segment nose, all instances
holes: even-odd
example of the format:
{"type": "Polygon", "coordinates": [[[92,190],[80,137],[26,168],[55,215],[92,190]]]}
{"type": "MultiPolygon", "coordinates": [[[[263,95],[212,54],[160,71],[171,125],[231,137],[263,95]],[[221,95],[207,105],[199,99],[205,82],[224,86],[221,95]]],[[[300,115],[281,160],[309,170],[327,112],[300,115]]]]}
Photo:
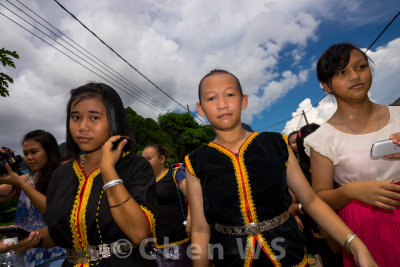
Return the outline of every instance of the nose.
{"type": "Polygon", "coordinates": [[[217,108],[220,110],[227,108],[227,102],[225,98],[224,97],[220,97],[217,102],[217,108]]]}
{"type": "Polygon", "coordinates": [[[79,124],[79,131],[88,131],[89,127],[89,121],[86,119],[82,119],[79,124]]]}
{"type": "Polygon", "coordinates": [[[349,78],[351,81],[358,80],[360,76],[357,70],[351,69],[349,71],[349,78]]]}

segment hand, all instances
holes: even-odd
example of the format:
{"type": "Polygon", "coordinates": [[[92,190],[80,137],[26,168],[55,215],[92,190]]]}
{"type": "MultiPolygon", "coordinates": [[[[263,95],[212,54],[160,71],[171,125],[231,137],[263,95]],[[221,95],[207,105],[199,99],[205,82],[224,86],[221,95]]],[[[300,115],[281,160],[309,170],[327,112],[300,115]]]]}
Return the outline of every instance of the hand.
{"type": "MultiPolygon", "coordinates": [[[[12,153],[16,152],[12,149],[10,149],[6,147],[0,147],[0,153],[5,153],[5,152],[4,148],[9,149],[10,152],[12,153]]],[[[0,158],[1,159],[2,159],[1,155],[0,158]]]]}
{"type": "Polygon", "coordinates": [[[304,229],[304,227],[301,220],[298,216],[294,216],[294,217],[297,222],[299,228],[302,233],[304,229]]]}
{"type": "MultiPolygon", "coordinates": [[[[393,140],[392,141],[393,143],[398,145],[399,147],[400,145],[400,132],[398,133],[396,133],[390,136],[389,138],[393,140]]],[[[395,154],[384,156],[384,158],[391,159],[400,159],[400,153],[397,153],[395,154]]]]}
{"type": "Polygon", "coordinates": [[[14,244],[13,242],[10,242],[6,244],[3,244],[3,241],[4,237],[1,241],[0,248],[0,252],[4,252],[12,250],[19,254],[23,253],[32,248],[36,245],[41,241],[41,237],[39,232],[37,231],[33,231],[26,239],[20,240],[19,239],[18,244],[14,244]]]}
{"type": "Polygon", "coordinates": [[[23,176],[20,176],[14,172],[11,168],[8,163],[4,165],[5,166],[7,170],[8,174],[1,176],[0,177],[0,183],[6,184],[13,185],[19,188],[20,188],[22,183],[24,183],[25,180],[23,176]]]}
{"type": "Polygon", "coordinates": [[[348,185],[352,187],[350,198],[359,200],[359,201],[382,208],[387,209],[394,209],[400,205],[400,186],[393,183],[393,179],[385,181],[361,181],[353,182],[348,185]]]}
{"type": "Polygon", "coordinates": [[[114,168],[116,163],[120,158],[122,151],[123,148],[128,141],[128,137],[117,135],[118,136],[113,136],[111,137],[103,144],[102,149],[102,155],[100,163],[100,169],[103,169],[109,167],[114,168]],[[121,138],[126,138],[122,140],[121,141],[116,148],[116,149],[112,150],[113,146],[113,142],[114,142],[121,138]]]}

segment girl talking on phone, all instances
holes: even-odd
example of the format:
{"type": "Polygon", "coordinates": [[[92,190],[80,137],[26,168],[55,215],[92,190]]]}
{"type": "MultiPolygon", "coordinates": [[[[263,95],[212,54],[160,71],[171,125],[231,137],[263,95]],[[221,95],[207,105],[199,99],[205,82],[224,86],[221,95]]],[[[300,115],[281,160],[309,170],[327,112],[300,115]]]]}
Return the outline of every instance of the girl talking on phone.
{"type": "MultiPolygon", "coordinates": [[[[323,200],[329,204],[334,210],[338,210],[340,216],[343,220],[356,234],[361,237],[379,266],[399,266],[400,236],[400,153],[377,158],[371,157],[371,146],[377,141],[390,138],[394,144],[400,145],[400,107],[378,105],[371,101],[368,94],[372,81],[372,75],[370,65],[370,60],[366,54],[354,45],[346,43],[340,43],[329,47],[321,56],[317,65],[317,74],[323,88],[328,93],[334,96],[337,102],[337,110],[328,121],[312,134],[305,139],[305,146],[310,149],[313,188],[323,200]],[[338,188],[334,187],[334,182],[340,184],[338,188]]],[[[344,266],[354,266],[353,257],[345,250],[344,255],[344,266]]]]}

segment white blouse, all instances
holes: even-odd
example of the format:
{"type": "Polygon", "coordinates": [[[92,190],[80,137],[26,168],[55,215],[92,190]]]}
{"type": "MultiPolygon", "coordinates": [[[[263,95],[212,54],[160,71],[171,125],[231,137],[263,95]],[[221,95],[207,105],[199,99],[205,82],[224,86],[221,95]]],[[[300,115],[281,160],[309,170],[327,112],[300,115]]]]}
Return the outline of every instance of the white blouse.
{"type": "Polygon", "coordinates": [[[390,119],[387,125],[378,131],[358,135],[345,133],[338,130],[328,123],[324,124],[313,133],[306,137],[304,141],[305,151],[309,155],[310,148],[331,160],[334,166],[334,179],[338,184],[342,185],[350,182],[364,180],[375,180],[379,181],[386,180],[393,178],[396,182],[400,182],[400,160],[396,159],[372,158],[371,153],[372,144],[377,141],[387,139],[394,133],[400,132],[400,107],[396,106],[389,106],[390,119]]]}

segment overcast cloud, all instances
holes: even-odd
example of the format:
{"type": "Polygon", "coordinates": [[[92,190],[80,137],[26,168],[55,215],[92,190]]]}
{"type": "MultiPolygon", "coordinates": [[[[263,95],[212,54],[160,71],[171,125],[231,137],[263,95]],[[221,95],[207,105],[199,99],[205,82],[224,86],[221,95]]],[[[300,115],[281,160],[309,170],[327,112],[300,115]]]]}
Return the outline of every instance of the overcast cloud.
{"type": "MultiPolygon", "coordinates": [[[[295,87],[309,79],[313,66],[296,64],[305,56],[303,52],[308,43],[318,40],[316,32],[322,20],[334,19],[340,11],[341,23],[352,22],[354,27],[375,19],[376,13],[372,12],[377,3],[363,0],[317,1],[309,0],[287,1],[270,0],[248,1],[243,0],[227,1],[206,1],[202,0],[180,1],[127,1],[114,1],[104,0],[94,1],[70,0],[62,3],[74,14],[121,55],[175,99],[194,112],[197,99],[197,84],[201,77],[214,68],[223,68],[237,74],[250,97],[250,105],[243,115],[243,121],[249,123],[264,110],[295,87]],[[282,50],[289,45],[293,46],[292,57],[292,68],[281,71],[278,66],[282,50]],[[352,14],[365,14],[362,20],[355,20],[352,14]]],[[[0,15],[1,46],[18,52],[21,59],[16,61],[16,70],[8,68],[4,71],[14,78],[14,83],[10,87],[10,97],[0,99],[0,143],[20,150],[19,141],[26,132],[40,128],[51,131],[61,143],[65,136],[65,108],[71,89],[91,81],[105,81],[0,15]]],[[[23,0],[24,3],[102,61],[103,65],[115,69],[172,111],[184,111],[177,104],[161,93],[119,59],[51,0],[33,1],[23,0]]],[[[376,64],[374,87],[370,95],[379,102],[386,104],[398,87],[390,77],[398,75],[400,39],[398,39],[370,54],[376,64]]],[[[118,90],[126,106],[130,106],[144,117],[157,118],[158,113],[131,96],[118,90]]],[[[324,103],[306,114],[321,123],[329,115],[327,105],[332,108],[332,103],[324,103]]],[[[94,69],[53,41],[49,42],[88,67],[94,69]]],[[[297,111],[311,107],[311,103],[304,99],[297,111]]],[[[15,18],[20,24],[41,36],[33,27],[15,18]]],[[[1,5],[0,11],[10,17],[16,17],[1,5]]],[[[295,119],[286,125],[285,132],[296,125],[295,119]]],[[[14,10],[12,6],[3,1],[4,5],[14,10]]],[[[147,105],[158,106],[154,101],[147,105]]],[[[20,7],[16,1],[9,1],[20,7]]]]}

